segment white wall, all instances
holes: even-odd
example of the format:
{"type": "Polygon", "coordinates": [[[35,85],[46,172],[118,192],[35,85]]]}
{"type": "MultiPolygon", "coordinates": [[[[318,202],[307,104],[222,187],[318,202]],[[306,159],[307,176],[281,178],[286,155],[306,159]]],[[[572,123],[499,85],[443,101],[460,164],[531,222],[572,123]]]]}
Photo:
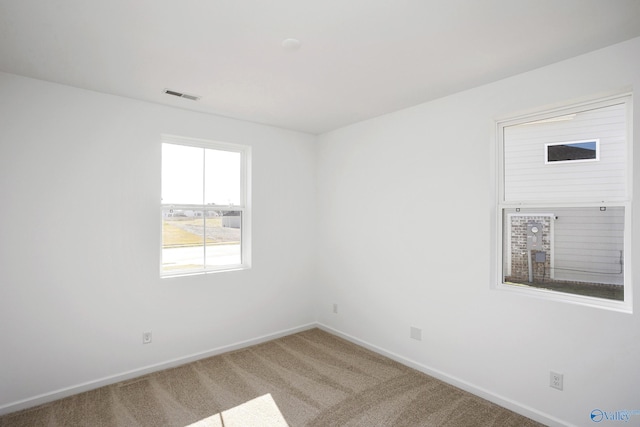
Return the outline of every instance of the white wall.
{"type": "Polygon", "coordinates": [[[62,395],[67,387],[77,390],[136,373],[152,366],[313,323],[312,273],[315,214],[315,136],[112,96],[0,73],[0,414],[62,395]],[[249,270],[160,280],[159,276],[160,220],[160,133],[246,144],[253,146],[253,267],[249,270]],[[142,346],[142,331],[153,331],[153,344],[142,346]]]}
{"type": "MultiPolygon", "coordinates": [[[[496,278],[495,257],[495,119],[634,88],[637,103],[640,98],[640,38],[491,84],[331,132],[318,139],[318,320],[326,326],[448,380],[550,424],[588,425],[591,410],[640,409],[640,315],[539,299],[490,288],[496,278]],[[564,374],[564,392],[549,388],[550,370],[564,374]],[[409,339],[410,325],[423,329],[423,341],[409,339]],[[338,314],[332,314],[332,303],[338,304],[338,314]]],[[[640,185],[634,187],[632,263],[636,313],[640,291],[640,185]]],[[[640,150],[634,150],[635,174],[640,175],[640,150]]],[[[634,110],[634,128],[640,134],[640,108],[634,110]]]]}

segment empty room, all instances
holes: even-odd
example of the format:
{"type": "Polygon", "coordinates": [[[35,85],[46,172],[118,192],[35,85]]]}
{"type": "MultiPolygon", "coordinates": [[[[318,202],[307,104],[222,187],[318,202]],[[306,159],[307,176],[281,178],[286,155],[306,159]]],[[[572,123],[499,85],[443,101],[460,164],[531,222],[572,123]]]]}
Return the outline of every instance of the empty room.
{"type": "Polygon", "coordinates": [[[640,425],[640,204],[640,152],[633,139],[640,131],[640,108],[634,105],[640,85],[640,1],[636,0],[274,0],[110,0],[0,0],[0,426],[539,426],[640,425]]]}

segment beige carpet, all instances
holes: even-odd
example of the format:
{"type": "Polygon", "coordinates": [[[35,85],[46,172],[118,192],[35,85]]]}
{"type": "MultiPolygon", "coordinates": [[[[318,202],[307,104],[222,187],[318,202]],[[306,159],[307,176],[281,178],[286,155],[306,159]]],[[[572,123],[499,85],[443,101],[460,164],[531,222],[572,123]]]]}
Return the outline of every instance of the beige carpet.
{"type": "Polygon", "coordinates": [[[269,393],[276,408],[289,426],[474,426],[540,426],[540,424],[318,329],[312,329],[265,343],[87,392],[37,407],[0,417],[0,427],[17,426],[186,426],[197,423],[204,425],[213,420],[218,421],[217,414],[224,413],[247,416],[245,427],[269,425],[257,420],[259,413],[246,410],[269,393]]]}

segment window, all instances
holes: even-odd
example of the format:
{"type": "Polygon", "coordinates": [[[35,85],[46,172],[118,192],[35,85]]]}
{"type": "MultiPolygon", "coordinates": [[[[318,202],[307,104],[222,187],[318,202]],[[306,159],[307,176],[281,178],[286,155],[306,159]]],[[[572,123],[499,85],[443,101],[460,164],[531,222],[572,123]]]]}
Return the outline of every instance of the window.
{"type": "Polygon", "coordinates": [[[629,311],[631,303],[630,271],[631,165],[631,139],[630,120],[631,96],[620,96],[509,120],[498,123],[499,183],[498,215],[499,223],[499,269],[501,276],[498,288],[568,301],[629,311]]]}
{"type": "Polygon", "coordinates": [[[162,277],[244,268],[249,267],[249,238],[248,179],[249,147],[175,137],[163,136],[162,141],[162,164],[161,205],[162,227],[161,271],[162,277]]]}
{"type": "Polygon", "coordinates": [[[555,164],[565,162],[590,161],[595,161],[599,160],[599,140],[592,140],[590,141],[564,142],[556,143],[549,143],[545,144],[546,148],[545,153],[546,155],[545,160],[546,164],[554,163],[555,164]]]}

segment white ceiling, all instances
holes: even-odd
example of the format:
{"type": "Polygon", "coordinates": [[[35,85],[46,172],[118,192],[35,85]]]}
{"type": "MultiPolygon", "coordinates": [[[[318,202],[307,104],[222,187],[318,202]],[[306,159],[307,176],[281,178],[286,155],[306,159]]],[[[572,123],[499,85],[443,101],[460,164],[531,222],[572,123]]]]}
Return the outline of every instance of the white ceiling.
{"type": "Polygon", "coordinates": [[[0,70],[12,73],[94,90],[317,134],[569,58],[640,35],[640,0],[114,0],[0,0],[0,70]],[[165,88],[201,96],[197,102],[162,94],[165,88]],[[299,39],[303,45],[296,51],[284,50],[281,41],[290,37],[299,39]]]}

